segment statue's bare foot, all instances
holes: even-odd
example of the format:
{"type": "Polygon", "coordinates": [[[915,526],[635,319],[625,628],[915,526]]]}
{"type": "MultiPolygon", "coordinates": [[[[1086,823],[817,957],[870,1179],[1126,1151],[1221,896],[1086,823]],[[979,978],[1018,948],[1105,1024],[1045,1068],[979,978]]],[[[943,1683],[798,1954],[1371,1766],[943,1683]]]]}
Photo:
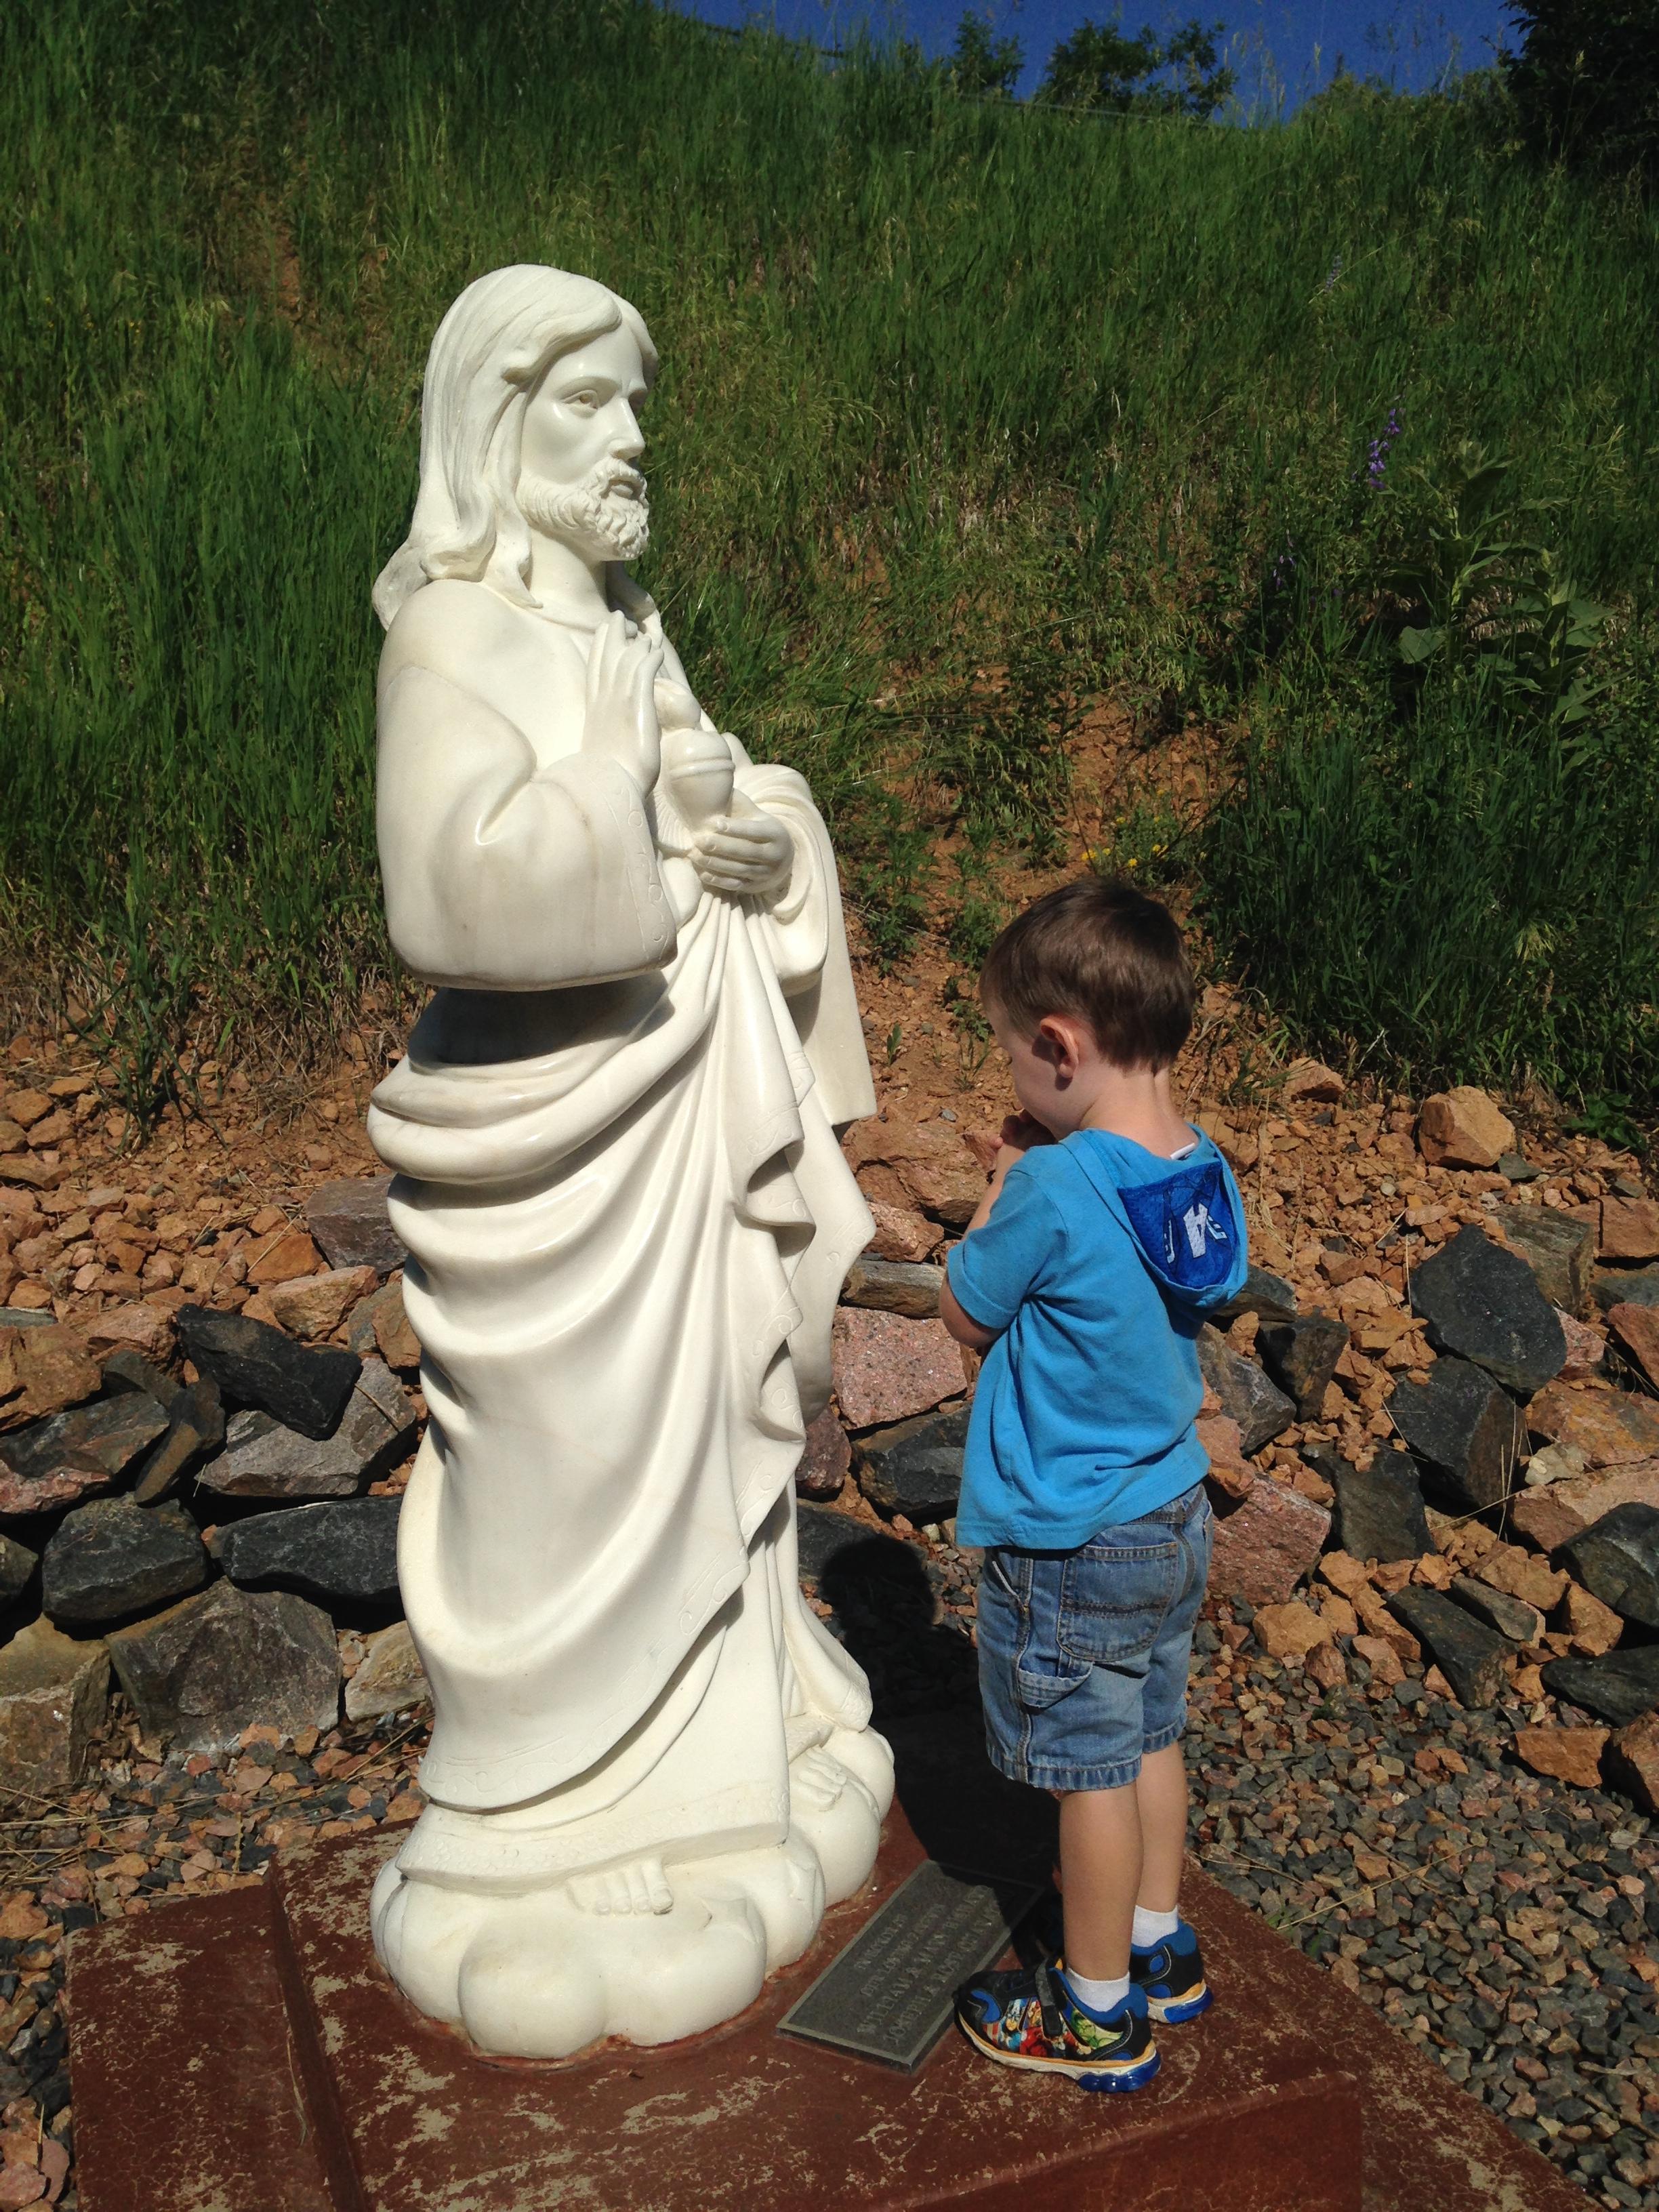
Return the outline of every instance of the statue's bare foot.
{"type": "MultiPolygon", "coordinates": [[[[825,1881],[815,1843],[793,1832],[782,1843],[673,1864],[672,1887],[659,1860],[629,1862],[519,1894],[466,1888],[404,1875],[394,1859],[381,1872],[370,1907],[377,1951],[394,1981],[422,2012],[459,2025],[482,2050],[531,2057],[564,2057],[609,2035],[648,2045],[710,2028],[753,2002],[769,1972],[795,1960],[811,1943],[825,1905],[825,1881]]],[[[857,1784],[849,1784],[841,1799],[868,1798],[857,1784]]]]}
{"type": "Polygon", "coordinates": [[[660,1915],[671,1911],[675,1901],[659,1858],[652,1856],[573,1877],[569,1886],[570,1894],[580,1910],[598,1916],[660,1915]]]}
{"type": "Polygon", "coordinates": [[[811,1846],[822,1869],[826,1903],[835,1904],[854,1893],[867,1879],[878,1849],[882,1817],[891,1794],[891,1762],[884,1744],[877,1737],[880,1757],[866,1763],[872,1769],[868,1781],[839,1754],[843,1744],[856,1741],[838,1729],[827,1744],[801,1750],[790,1763],[791,1834],[811,1846]]]}

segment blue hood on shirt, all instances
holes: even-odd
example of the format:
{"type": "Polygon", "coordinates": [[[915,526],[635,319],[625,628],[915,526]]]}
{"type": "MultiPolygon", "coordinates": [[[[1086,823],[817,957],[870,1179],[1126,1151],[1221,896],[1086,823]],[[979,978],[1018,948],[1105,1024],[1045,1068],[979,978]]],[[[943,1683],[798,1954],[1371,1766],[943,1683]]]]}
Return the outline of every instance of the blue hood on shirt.
{"type": "Polygon", "coordinates": [[[1225,1302],[1243,1284],[1248,1263],[1243,1203],[1231,1172],[1213,1141],[1201,1133],[1194,1152],[1180,1161],[1166,1161],[1132,1141],[1100,1131],[1081,1131],[1066,1140],[1066,1148],[1107,1206],[1130,1231],[1150,1272],[1171,1303],[1202,1312],[1225,1302]]]}

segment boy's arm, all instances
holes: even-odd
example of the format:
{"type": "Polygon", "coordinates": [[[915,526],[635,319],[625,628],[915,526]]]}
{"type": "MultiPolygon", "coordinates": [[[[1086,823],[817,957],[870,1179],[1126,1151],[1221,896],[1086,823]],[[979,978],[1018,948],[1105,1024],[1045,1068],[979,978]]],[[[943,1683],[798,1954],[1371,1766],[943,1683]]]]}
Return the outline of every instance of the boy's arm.
{"type": "MultiPolygon", "coordinates": [[[[1009,1116],[1003,1125],[1002,1139],[985,1193],[964,1233],[963,1242],[986,1225],[1002,1191],[1008,1171],[1035,1145],[1054,1142],[1051,1134],[1028,1115],[1009,1116]]],[[[957,1299],[947,1273],[940,1286],[939,1316],[954,1340],[981,1354],[994,1343],[1002,1330],[988,1328],[972,1318],[957,1299]]]]}

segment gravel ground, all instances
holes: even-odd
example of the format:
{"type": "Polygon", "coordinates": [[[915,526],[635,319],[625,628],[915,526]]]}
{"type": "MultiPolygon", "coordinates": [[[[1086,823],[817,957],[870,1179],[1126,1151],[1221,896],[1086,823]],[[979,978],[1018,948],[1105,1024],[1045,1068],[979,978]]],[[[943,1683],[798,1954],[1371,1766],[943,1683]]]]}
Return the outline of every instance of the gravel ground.
{"type": "MultiPolygon", "coordinates": [[[[1659,1827],[1612,1796],[1534,1777],[1514,1761],[1513,1733],[1530,1717],[1522,1706],[1474,1714],[1427,1690],[1419,1663],[1393,1689],[1353,1682],[1332,1692],[1260,1651],[1249,1631],[1251,1608],[1211,1602],[1197,1634],[1188,1742],[1194,1850],[1216,1878],[1333,1972],[1605,2206],[1659,2208],[1659,1827]]],[[[975,1698],[971,1562],[943,1546],[905,1577],[884,1577],[879,1592],[827,1587],[831,1623],[871,1673],[879,1723],[975,1698]]]]}
{"type": "Polygon", "coordinates": [[[254,1729],[228,1759],[144,1758],[135,1723],[114,1723],[97,1783],[54,1805],[14,1801],[0,1828],[0,2212],[42,2202],[76,2212],[67,2033],[61,2005],[66,1933],[103,1918],[148,1909],[173,1897],[209,1894],[258,1880],[276,1848],[305,1832],[334,1836],[415,1818],[420,1805],[410,1780],[426,1736],[426,1723],[405,1717],[377,1727],[310,1734],[285,1747],[254,1729]]]}
{"type": "MultiPolygon", "coordinates": [[[[1354,1683],[1329,1692],[1260,1651],[1249,1632],[1249,1607],[1211,1605],[1198,1632],[1188,1741],[1194,1848],[1216,1878],[1347,1983],[1604,2205],[1659,2209],[1659,1829],[1615,1797],[1535,1778],[1515,1764],[1510,1746],[1522,1710],[1470,1713],[1426,1690],[1419,1665],[1391,1690],[1354,1683]]],[[[428,1732],[423,1715],[279,1745],[252,1730],[233,1757],[153,1759],[118,1705],[97,1784],[53,1805],[14,1803],[0,1832],[0,2209],[42,2201],[76,2212],[66,2032],[60,2003],[65,1932],[108,1917],[257,1880],[274,1850],[303,1833],[343,1834],[413,1819],[420,1806],[412,1779],[428,1732]]],[[[878,1724],[975,1701],[972,1564],[960,1552],[880,1544],[889,1572],[827,1577],[819,1607],[871,1673],[878,1724]]]]}

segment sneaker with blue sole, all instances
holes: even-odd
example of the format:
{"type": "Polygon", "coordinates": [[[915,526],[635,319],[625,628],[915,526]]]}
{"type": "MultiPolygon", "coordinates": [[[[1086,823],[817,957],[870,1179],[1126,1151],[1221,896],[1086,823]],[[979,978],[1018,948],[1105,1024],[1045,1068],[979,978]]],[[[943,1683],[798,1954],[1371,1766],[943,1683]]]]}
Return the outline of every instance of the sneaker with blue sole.
{"type": "Polygon", "coordinates": [[[1110,2013],[1097,2014],[1083,2007],[1073,1995],[1059,1967],[1043,1963],[1032,1969],[984,1972],[962,1985],[956,1994],[957,2022],[973,2047],[997,2063],[1024,2070],[1066,2075],[1086,2091],[1130,2092],[1149,2083],[1160,2068],[1146,1998],[1134,1986],[1110,2013]]]}
{"type": "MultiPolygon", "coordinates": [[[[1197,2018],[1213,2003],[1213,1990],[1208,1986],[1197,1933],[1183,1918],[1172,1936],[1153,1947],[1131,1948],[1130,1969],[1131,1985],[1144,1991],[1152,2019],[1161,2025],[1180,2025],[1197,2018]]],[[[1036,1942],[1048,1961],[1058,1962],[1063,1944],[1063,1914],[1060,1896],[1052,1892],[1037,1905],[1030,1923],[1036,1942]]]]}
{"type": "Polygon", "coordinates": [[[1199,1940],[1192,1927],[1182,1919],[1173,1935],[1146,1948],[1132,1947],[1130,1964],[1131,1984],[1145,1995],[1151,2016],[1161,2024],[1177,2025],[1196,2019],[1213,2003],[1213,1993],[1207,1983],[1199,1940]]]}

